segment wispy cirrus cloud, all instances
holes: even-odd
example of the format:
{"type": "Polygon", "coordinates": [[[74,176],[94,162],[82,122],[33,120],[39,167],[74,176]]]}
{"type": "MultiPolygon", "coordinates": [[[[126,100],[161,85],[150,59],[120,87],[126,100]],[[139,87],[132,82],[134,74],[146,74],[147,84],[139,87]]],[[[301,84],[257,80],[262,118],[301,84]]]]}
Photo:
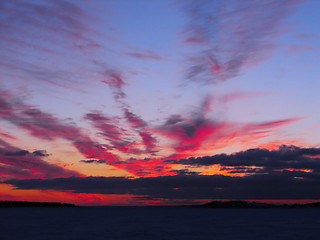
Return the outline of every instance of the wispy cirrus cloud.
{"type": "Polygon", "coordinates": [[[85,118],[89,120],[99,132],[97,133],[109,142],[110,149],[114,149],[120,152],[128,154],[134,154],[138,155],[143,153],[143,150],[139,148],[139,144],[133,140],[129,138],[130,135],[127,130],[119,127],[119,123],[113,118],[106,117],[102,113],[98,112],[95,112],[86,114],[85,118]]]}
{"type": "Polygon", "coordinates": [[[287,46],[285,50],[285,53],[290,54],[298,54],[302,53],[309,52],[316,50],[316,48],[304,45],[289,45],[291,46],[287,46]]]}
{"type": "Polygon", "coordinates": [[[137,134],[141,137],[143,146],[145,147],[145,153],[153,155],[157,152],[156,147],[157,139],[151,134],[147,123],[139,116],[134,113],[126,102],[126,95],[123,89],[125,82],[122,75],[119,71],[113,70],[106,70],[105,75],[106,79],[102,81],[102,82],[107,84],[111,89],[113,91],[113,95],[115,100],[119,105],[124,115],[124,118],[132,129],[137,132],[137,134]]]}
{"type": "Polygon", "coordinates": [[[149,50],[142,50],[138,51],[130,52],[125,52],[124,54],[132,58],[142,60],[156,60],[161,61],[165,60],[165,58],[153,51],[149,50]]]}
{"type": "Polygon", "coordinates": [[[270,56],[276,47],[272,41],[285,32],[283,21],[292,13],[293,7],[305,1],[298,0],[290,1],[281,0],[263,1],[237,1],[233,0],[223,1],[188,1],[185,8],[188,14],[189,19],[189,23],[185,31],[186,35],[185,42],[198,47],[198,52],[193,55],[188,59],[189,63],[189,67],[187,71],[187,78],[191,81],[203,83],[214,83],[224,81],[239,75],[246,67],[256,65],[270,56]]]}
{"type": "Polygon", "coordinates": [[[290,119],[285,119],[281,120],[271,121],[260,123],[254,123],[248,124],[244,127],[244,131],[246,131],[252,133],[252,134],[262,132],[266,132],[274,128],[283,126],[294,123],[295,122],[300,121],[304,118],[288,118],[290,119]]]}
{"type": "Polygon", "coordinates": [[[86,22],[93,18],[83,9],[77,4],[72,3],[68,1],[45,2],[41,1],[34,2],[20,0],[18,1],[2,1],[1,8],[2,15],[1,28],[7,34],[1,34],[1,39],[11,44],[8,46],[12,47],[16,44],[30,47],[33,43],[35,48],[47,48],[48,51],[53,51],[57,50],[58,45],[66,47],[74,44],[78,45],[99,46],[99,44],[94,42],[94,40],[89,38],[87,33],[93,33],[93,32],[86,22]],[[49,43],[55,43],[55,48],[50,47],[49,43]]]}
{"type": "Polygon", "coordinates": [[[75,86],[75,83],[80,83],[84,80],[79,71],[85,68],[87,73],[94,71],[89,60],[85,54],[88,52],[93,52],[104,47],[97,41],[99,34],[90,25],[97,20],[86,9],[82,9],[81,4],[64,0],[51,2],[43,1],[26,1],[22,0],[14,1],[8,1],[6,0],[1,2],[0,9],[1,14],[0,19],[0,39],[2,44],[0,56],[0,69],[3,79],[14,79],[16,83],[23,84],[27,82],[32,83],[36,82],[40,83],[49,84],[48,86],[60,87],[79,91],[83,91],[79,86],[75,86]],[[75,56],[83,61],[81,69],[79,67],[79,62],[75,61],[75,56]],[[61,60],[63,57],[63,64],[61,60]]]}
{"type": "MultiPolygon", "coordinates": [[[[147,154],[152,156],[157,152],[155,143],[157,142],[154,137],[150,135],[146,129],[148,124],[140,118],[125,108],[125,118],[132,128],[136,131],[141,138],[141,142],[132,136],[127,129],[122,128],[116,123],[114,119],[105,116],[99,112],[90,113],[86,115],[86,119],[90,120],[91,122],[99,132],[97,133],[108,141],[108,148],[114,150],[130,155],[135,155],[137,158],[130,158],[126,160],[120,160],[112,162],[113,166],[123,169],[138,176],[147,176],[170,175],[170,169],[172,168],[159,159],[151,159],[141,158],[141,156],[147,154]]],[[[102,158],[98,160],[81,160],[81,162],[90,164],[91,163],[110,163],[102,158]]]]}
{"type": "Polygon", "coordinates": [[[145,152],[149,154],[154,155],[157,151],[157,145],[156,147],[157,140],[150,132],[150,130],[148,130],[148,124],[142,119],[138,116],[127,109],[124,109],[125,117],[130,125],[134,128],[141,138],[143,144],[145,148],[145,152]]]}
{"type": "Polygon", "coordinates": [[[112,90],[114,99],[122,104],[123,104],[123,99],[125,99],[126,95],[124,92],[123,88],[126,84],[120,71],[113,69],[109,69],[108,67],[103,73],[103,75],[104,79],[100,82],[107,84],[111,89],[112,90]]]}

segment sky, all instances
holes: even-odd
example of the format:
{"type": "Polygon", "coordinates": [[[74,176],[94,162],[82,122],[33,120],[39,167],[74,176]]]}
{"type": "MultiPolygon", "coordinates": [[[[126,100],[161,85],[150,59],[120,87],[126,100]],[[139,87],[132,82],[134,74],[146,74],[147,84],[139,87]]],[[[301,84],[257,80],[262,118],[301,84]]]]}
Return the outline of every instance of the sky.
{"type": "Polygon", "coordinates": [[[145,205],[198,204],[214,200],[250,200],[276,202],[304,202],[320,200],[320,143],[319,77],[320,43],[319,16],[320,2],[316,0],[264,0],[260,1],[222,0],[154,0],[112,0],[108,1],[62,0],[2,0],[0,4],[0,200],[67,202],[82,205],[145,205]]]}

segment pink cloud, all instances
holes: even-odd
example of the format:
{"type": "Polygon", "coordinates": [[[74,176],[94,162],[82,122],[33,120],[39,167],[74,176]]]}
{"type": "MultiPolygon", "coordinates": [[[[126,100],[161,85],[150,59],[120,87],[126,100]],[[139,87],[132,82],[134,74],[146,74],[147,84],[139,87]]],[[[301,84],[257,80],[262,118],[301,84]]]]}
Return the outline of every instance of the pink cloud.
{"type": "Polygon", "coordinates": [[[249,124],[247,128],[249,131],[253,131],[266,130],[272,128],[283,126],[289,124],[302,120],[302,118],[290,118],[288,119],[280,120],[276,121],[272,121],[258,124],[249,124]]]}
{"type": "Polygon", "coordinates": [[[305,40],[309,40],[317,38],[319,36],[312,34],[301,34],[297,36],[299,38],[305,40]]]}
{"type": "Polygon", "coordinates": [[[125,115],[125,117],[130,124],[135,129],[142,139],[142,141],[145,147],[145,151],[150,154],[154,154],[157,152],[156,147],[157,140],[156,139],[149,131],[148,128],[148,124],[143,120],[139,117],[127,109],[124,109],[125,115]]]}
{"type": "Polygon", "coordinates": [[[315,50],[315,48],[309,46],[299,45],[289,45],[291,46],[287,46],[285,52],[288,54],[297,54],[301,53],[308,52],[315,50]]]}
{"type": "Polygon", "coordinates": [[[93,112],[95,113],[90,113],[86,115],[86,119],[90,120],[94,127],[99,130],[98,134],[102,136],[109,141],[110,149],[114,149],[121,152],[130,154],[134,154],[138,155],[143,153],[143,151],[137,147],[140,145],[129,139],[127,131],[125,129],[118,127],[119,123],[114,120],[116,119],[109,118],[105,116],[99,112],[93,112]]]}
{"type": "Polygon", "coordinates": [[[101,82],[108,84],[111,89],[112,89],[114,98],[119,105],[124,114],[125,118],[129,124],[140,136],[145,147],[145,153],[154,154],[157,152],[156,148],[156,144],[157,140],[150,132],[148,128],[148,124],[140,117],[131,111],[129,106],[125,102],[126,95],[123,90],[125,83],[122,76],[118,71],[112,70],[106,71],[106,76],[107,80],[101,82]]]}
{"type": "Polygon", "coordinates": [[[101,82],[106,84],[112,89],[114,98],[118,103],[119,101],[122,103],[121,101],[126,97],[126,95],[123,90],[124,85],[125,87],[125,81],[124,83],[123,77],[120,72],[119,72],[115,70],[107,69],[104,73],[105,80],[102,80],[101,82]]]}

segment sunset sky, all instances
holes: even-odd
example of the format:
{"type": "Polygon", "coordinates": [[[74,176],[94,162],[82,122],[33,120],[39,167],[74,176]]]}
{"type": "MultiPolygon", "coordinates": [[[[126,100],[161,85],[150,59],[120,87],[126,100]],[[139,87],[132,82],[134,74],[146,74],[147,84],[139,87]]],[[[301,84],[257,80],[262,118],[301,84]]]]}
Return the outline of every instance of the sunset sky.
{"type": "Polygon", "coordinates": [[[276,201],[320,201],[320,94],[320,27],[320,1],[316,0],[196,0],[192,1],[164,0],[114,0],[108,1],[64,0],[42,1],[34,0],[0,1],[0,200],[56,201],[87,205],[139,205],[201,203],[217,199],[230,199],[276,201]]]}

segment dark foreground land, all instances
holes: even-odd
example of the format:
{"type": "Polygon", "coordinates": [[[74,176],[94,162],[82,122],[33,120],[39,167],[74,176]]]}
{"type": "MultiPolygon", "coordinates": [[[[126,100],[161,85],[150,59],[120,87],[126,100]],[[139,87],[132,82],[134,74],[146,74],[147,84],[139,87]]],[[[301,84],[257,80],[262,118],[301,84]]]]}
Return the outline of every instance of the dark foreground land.
{"type": "Polygon", "coordinates": [[[261,203],[257,202],[237,201],[213,201],[199,206],[195,206],[193,207],[212,208],[320,208],[320,202],[317,202],[305,204],[279,204],[261,203]]]}
{"type": "Polygon", "coordinates": [[[13,207],[77,207],[73,204],[71,204],[56,202],[35,202],[17,201],[0,201],[0,207],[4,208],[13,207]]]}
{"type": "MultiPolygon", "coordinates": [[[[184,207],[207,208],[320,208],[320,202],[317,202],[305,204],[275,204],[255,202],[243,201],[211,201],[213,202],[206,203],[202,205],[185,205],[180,207],[184,207]]],[[[21,207],[79,207],[73,204],[55,202],[37,202],[17,201],[0,201],[0,208],[21,207]]]]}

